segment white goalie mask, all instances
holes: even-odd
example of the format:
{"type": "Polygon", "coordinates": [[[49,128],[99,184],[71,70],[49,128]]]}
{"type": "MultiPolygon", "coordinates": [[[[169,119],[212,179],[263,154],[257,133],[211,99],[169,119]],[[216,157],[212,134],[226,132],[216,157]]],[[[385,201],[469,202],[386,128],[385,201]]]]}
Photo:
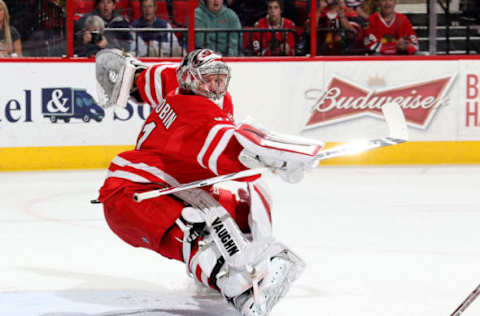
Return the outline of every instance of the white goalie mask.
{"type": "Polygon", "coordinates": [[[209,49],[198,49],[189,53],[183,60],[177,71],[177,79],[181,88],[188,91],[192,91],[194,94],[201,95],[213,100],[218,100],[222,98],[228,90],[228,86],[231,76],[229,68],[222,59],[221,55],[209,49]]]}

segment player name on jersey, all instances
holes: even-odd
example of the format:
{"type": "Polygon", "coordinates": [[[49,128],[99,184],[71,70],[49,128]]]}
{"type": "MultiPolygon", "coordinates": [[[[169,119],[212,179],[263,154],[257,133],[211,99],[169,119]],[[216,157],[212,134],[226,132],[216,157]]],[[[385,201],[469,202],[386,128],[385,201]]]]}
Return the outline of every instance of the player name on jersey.
{"type": "Polygon", "coordinates": [[[168,130],[177,117],[176,113],[170,105],[164,100],[162,103],[155,107],[155,112],[157,113],[160,120],[166,129],[168,130]]]}

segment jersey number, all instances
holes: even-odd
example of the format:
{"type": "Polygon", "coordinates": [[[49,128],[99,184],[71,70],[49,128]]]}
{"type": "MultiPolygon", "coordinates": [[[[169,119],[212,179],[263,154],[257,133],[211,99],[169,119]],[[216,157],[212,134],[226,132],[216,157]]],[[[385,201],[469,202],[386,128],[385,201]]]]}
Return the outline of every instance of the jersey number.
{"type": "Polygon", "coordinates": [[[146,140],[155,128],[156,127],[156,123],[155,122],[151,122],[149,123],[144,125],[142,132],[143,134],[139,139],[136,146],[136,150],[138,150],[140,149],[142,145],[146,140]]]}

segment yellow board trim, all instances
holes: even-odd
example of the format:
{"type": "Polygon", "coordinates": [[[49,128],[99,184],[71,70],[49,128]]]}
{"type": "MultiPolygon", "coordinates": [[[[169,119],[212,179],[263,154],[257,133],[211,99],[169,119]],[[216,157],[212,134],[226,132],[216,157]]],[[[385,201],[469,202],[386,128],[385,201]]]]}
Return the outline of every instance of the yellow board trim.
{"type": "Polygon", "coordinates": [[[107,168],[111,160],[119,153],[124,151],[133,149],[134,145],[123,145],[119,146],[76,146],[42,147],[27,147],[5,148],[0,148],[0,171],[42,170],[65,169],[92,169],[107,168]]]}
{"type": "MultiPolygon", "coordinates": [[[[335,158],[323,161],[320,165],[383,165],[434,164],[480,164],[480,141],[465,141],[451,142],[439,141],[437,142],[412,142],[365,152],[361,155],[335,158]]],[[[107,168],[111,160],[120,152],[133,149],[133,145],[123,145],[119,146],[80,146],[46,147],[28,147],[0,148],[0,171],[46,170],[63,169],[98,169],[107,168]]],[[[336,145],[335,143],[328,143],[327,148],[336,145]]]]}

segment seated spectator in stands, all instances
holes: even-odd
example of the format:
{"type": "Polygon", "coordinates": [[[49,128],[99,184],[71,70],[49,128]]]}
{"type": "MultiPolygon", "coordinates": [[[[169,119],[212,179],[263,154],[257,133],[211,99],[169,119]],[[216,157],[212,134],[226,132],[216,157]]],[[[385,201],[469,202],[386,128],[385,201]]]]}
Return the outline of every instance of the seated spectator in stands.
{"type": "Polygon", "coordinates": [[[118,44],[114,38],[109,40],[115,42],[109,42],[106,38],[104,34],[104,23],[103,19],[96,15],[91,15],[86,18],[84,25],[84,29],[82,33],[81,39],[81,43],[77,43],[75,48],[75,52],[78,56],[83,57],[89,57],[93,56],[100,50],[104,48],[113,48],[118,47],[118,44]]]}
{"type": "MultiPolygon", "coordinates": [[[[128,21],[124,17],[114,10],[115,8],[115,0],[95,0],[95,10],[85,15],[78,21],[77,26],[78,28],[75,32],[78,41],[78,36],[83,36],[83,32],[85,28],[85,22],[88,17],[94,15],[101,17],[103,19],[105,28],[130,28],[128,21]]],[[[105,31],[104,35],[109,43],[118,43],[118,48],[128,52],[131,51],[133,42],[133,35],[128,31],[105,31]]]]}
{"type": "MultiPolygon", "coordinates": [[[[253,49],[256,55],[265,56],[291,56],[295,55],[295,33],[283,31],[278,32],[255,32],[253,35],[253,39],[252,43],[253,49]]],[[[283,8],[283,4],[282,0],[267,0],[267,15],[255,23],[255,28],[270,29],[270,30],[281,29],[290,29],[295,31],[295,24],[289,19],[282,17],[283,8]]]]}
{"type": "MultiPolygon", "coordinates": [[[[146,31],[144,32],[137,32],[137,36],[135,36],[134,44],[136,55],[141,57],[146,56],[182,56],[182,47],[180,46],[177,38],[173,32],[146,31]]],[[[141,6],[142,16],[130,24],[134,28],[147,28],[172,29],[171,25],[166,21],[157,17],[156,18],[157,4],[157,0],[141,0],[141,6]]]]}
{"type": "MultiPolygon", "coordinates": [[[[241,30],[242,26],[238,17],[234,11],[223,5],[223,0],[202,0],[199,7],[195,9],[195,29],[199,28],[218,29],[218,28],[236,30],[241,30]]],[[[195,46],[198,48],[208,48],[219,52],[225,56],[239,56],[239,47],[241,32],[197,32],[195,36],[195,46]]]]}
{"type": "Polygon", "coordinates": [[[20,35],[16,28],[10,25],[10,17],[7,5],[3,0],[0,0],[0,57],[13,57],[22,56],[22,47],[21,42],[20,35]]]}
{"type": "Polygon", "coordinates": [[[416,35],[409,20],[405,15],[395,12],[396,0],[379,0],[380,11],[371,15],[369,19],[369,25],[365,32],[365,46],[373,53],[388,55],[401,54],[415,54],[418,50],[418,40],[416,35]]]}
{"type": "MultiPolygon", "coordinates": [[[[321,0],[317,10],[318,21],[317,26],[317,55],[324,55],[359,54],[364,53],[362,39],[363,41],[363,29],[365,24],[356,12],[346,6],[343,0],[321,0]]],[[[305,39],[306,43],[305,47],[307,54],[310,50],[310,21],[308,20],[306,24],[305,39]]]]}

